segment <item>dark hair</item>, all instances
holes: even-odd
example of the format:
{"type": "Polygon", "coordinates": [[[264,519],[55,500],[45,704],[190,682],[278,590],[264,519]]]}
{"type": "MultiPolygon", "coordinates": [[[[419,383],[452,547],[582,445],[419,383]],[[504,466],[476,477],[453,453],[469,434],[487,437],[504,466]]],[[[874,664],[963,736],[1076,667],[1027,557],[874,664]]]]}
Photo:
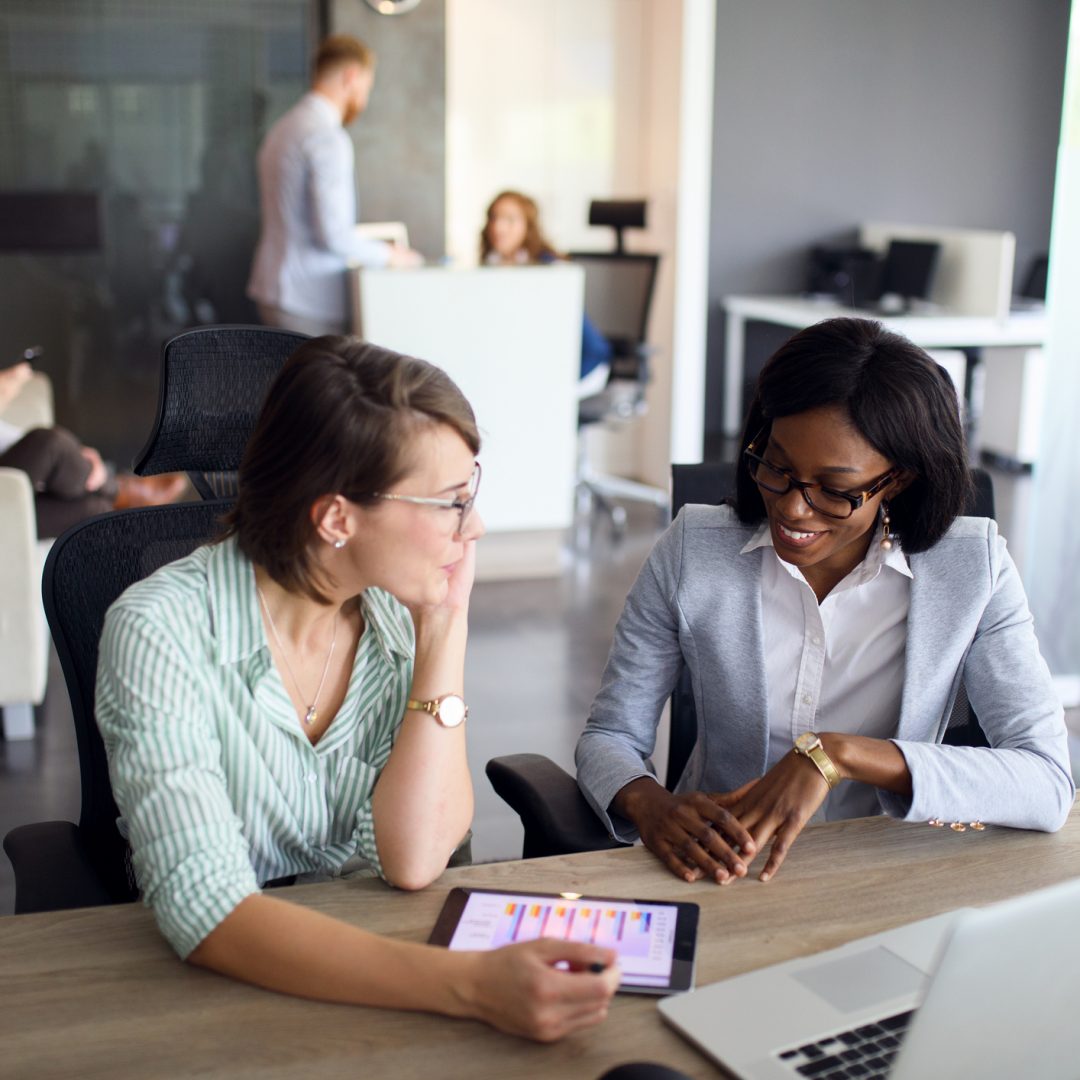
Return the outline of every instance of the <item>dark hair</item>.
{"type": "Polygon", "coordinates": [[[487,208],[484,228],[481,233],[480,246],[480,261],[484,262],[495,248],[490,238],[491,219],[497,204],[503,200],[513,201],[519,206],[525,219],[526,233],[522,246],[532,263],[542,259],[557,259],[561,257],[544,235],[539,218],[539,207],[535,200],[519,191],[511,190],[504,190],[494,197],[487,208]]]}
{"type": "Polygon", "coordinates": [[[377,60],[374,50],[358,39],[348,34],[332,34],[321,41],[312,63],[313,77],[316,81],[338,69],[350,64],[356,64],[365,69],[374,71],[377,60]]]}
{"type": "MultiPolygon", "coordinates": [[[[842,407],[856,429],[879,454],[914,477],[911,483],[889,502],[891,523],[907,554],[932,548],[967,505],[972,485],[956,393],[948,374],[922,349],[873,320],[835,317],[812,326],[791,337],[768,361],[760,375],[743,431],[742,450],[773,420],[825,406],[842,407]]],[[[737,472],[735,505],[740,520],[749,523],[759,522],[766,514],[760,491],[741,460],[737,472]]]]}
{"type": "Polygon", "coordinates": [[[290,356],[272,383],[240,465],[237,502],[225,519],[226,536],[236,535],[240,550],[282,586],[325,602],[308,547],[317,530],[310,511],[318,498],[340,493],[356,503],[372,502],[374,493],[387,490],[410,472],[417,433],[428,425],[445,424],[458,433],[475,455],[481,443],[471,406],[447,374],[432,364],[348,337],[326,335],[304,343],[290,356]]]}

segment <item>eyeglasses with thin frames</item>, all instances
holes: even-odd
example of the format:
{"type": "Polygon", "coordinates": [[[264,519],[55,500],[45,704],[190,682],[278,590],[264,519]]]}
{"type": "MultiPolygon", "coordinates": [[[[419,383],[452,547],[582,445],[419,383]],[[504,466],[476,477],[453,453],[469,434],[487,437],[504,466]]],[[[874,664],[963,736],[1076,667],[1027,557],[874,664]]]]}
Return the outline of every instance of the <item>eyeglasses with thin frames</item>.
{"type": "Polygon", "coordinates": [[[460,513],[456,533],[463,533],[476,499],[481,479],[481,467],[479,462],[475,462],[473,472],[468,485],[468,495],[464,498],[447,499],[443,498],[415,496],[392,493],[371,493],[373,498],[396,501],[450,510],[455,509],[460,513]]]}
{"type": "Polygon", "coordinates": [[[743,452],[751,477],[759,487],[774,494],[785,494],[796,487],[808,505],[825,516],[837,519],[846,519],[886,486],[895,477],[897,470],[893,468],[865,489],[857,492],[840,491],[818,483],[809,483],[796,480],[785,470],[769,462],[754,451],[766,430],[764,426],[743,452]],[[811,489],[818,489],[818,494],[812,496],[811,489]]]}

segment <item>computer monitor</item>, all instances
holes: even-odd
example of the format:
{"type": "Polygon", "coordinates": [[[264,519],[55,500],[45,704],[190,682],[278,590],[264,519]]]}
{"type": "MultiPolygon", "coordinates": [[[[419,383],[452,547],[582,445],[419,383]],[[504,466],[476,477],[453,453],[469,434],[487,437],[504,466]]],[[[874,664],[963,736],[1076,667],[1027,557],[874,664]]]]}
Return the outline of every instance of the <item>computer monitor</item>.
{"type": "Polygon", "coordinates": [[[901,296],[905,301],[928,299],[941,248],[940,243],[935,242],[894,239],[890,241],[883,268],[881,284],[881,296],[901,296]]]}

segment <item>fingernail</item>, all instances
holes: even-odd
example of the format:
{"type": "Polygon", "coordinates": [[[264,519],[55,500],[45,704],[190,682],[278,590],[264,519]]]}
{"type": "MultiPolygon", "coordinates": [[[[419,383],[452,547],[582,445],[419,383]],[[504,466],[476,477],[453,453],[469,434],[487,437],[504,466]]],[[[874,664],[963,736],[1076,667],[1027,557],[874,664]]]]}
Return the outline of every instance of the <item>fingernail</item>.
{"type": "Polygon", "coordinates": [[[759,880],[763,882],[767,882],[772,875],[768,872],[763,871],[760,876],[759,880]]]}

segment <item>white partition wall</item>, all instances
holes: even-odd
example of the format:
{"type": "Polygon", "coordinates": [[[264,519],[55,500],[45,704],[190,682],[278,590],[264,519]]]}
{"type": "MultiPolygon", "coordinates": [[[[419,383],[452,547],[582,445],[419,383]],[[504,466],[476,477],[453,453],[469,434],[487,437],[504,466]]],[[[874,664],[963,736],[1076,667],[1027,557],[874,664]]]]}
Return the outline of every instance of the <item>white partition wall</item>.
{"type": "Polygon", "coordinates": [[[478,505],[490,533],[478,549],[479,570],[484,578],[533,576],[557,573],[564,531],[571,523],[576,456],[577,384],[581,351],[584,275],[579,266],[561,264],[536,267],[351,271],[354,309],[360,313],[355,331],[374,343],[433,362],[448,372],[473,405],[482,437],[483,484],[478,505]]]}

